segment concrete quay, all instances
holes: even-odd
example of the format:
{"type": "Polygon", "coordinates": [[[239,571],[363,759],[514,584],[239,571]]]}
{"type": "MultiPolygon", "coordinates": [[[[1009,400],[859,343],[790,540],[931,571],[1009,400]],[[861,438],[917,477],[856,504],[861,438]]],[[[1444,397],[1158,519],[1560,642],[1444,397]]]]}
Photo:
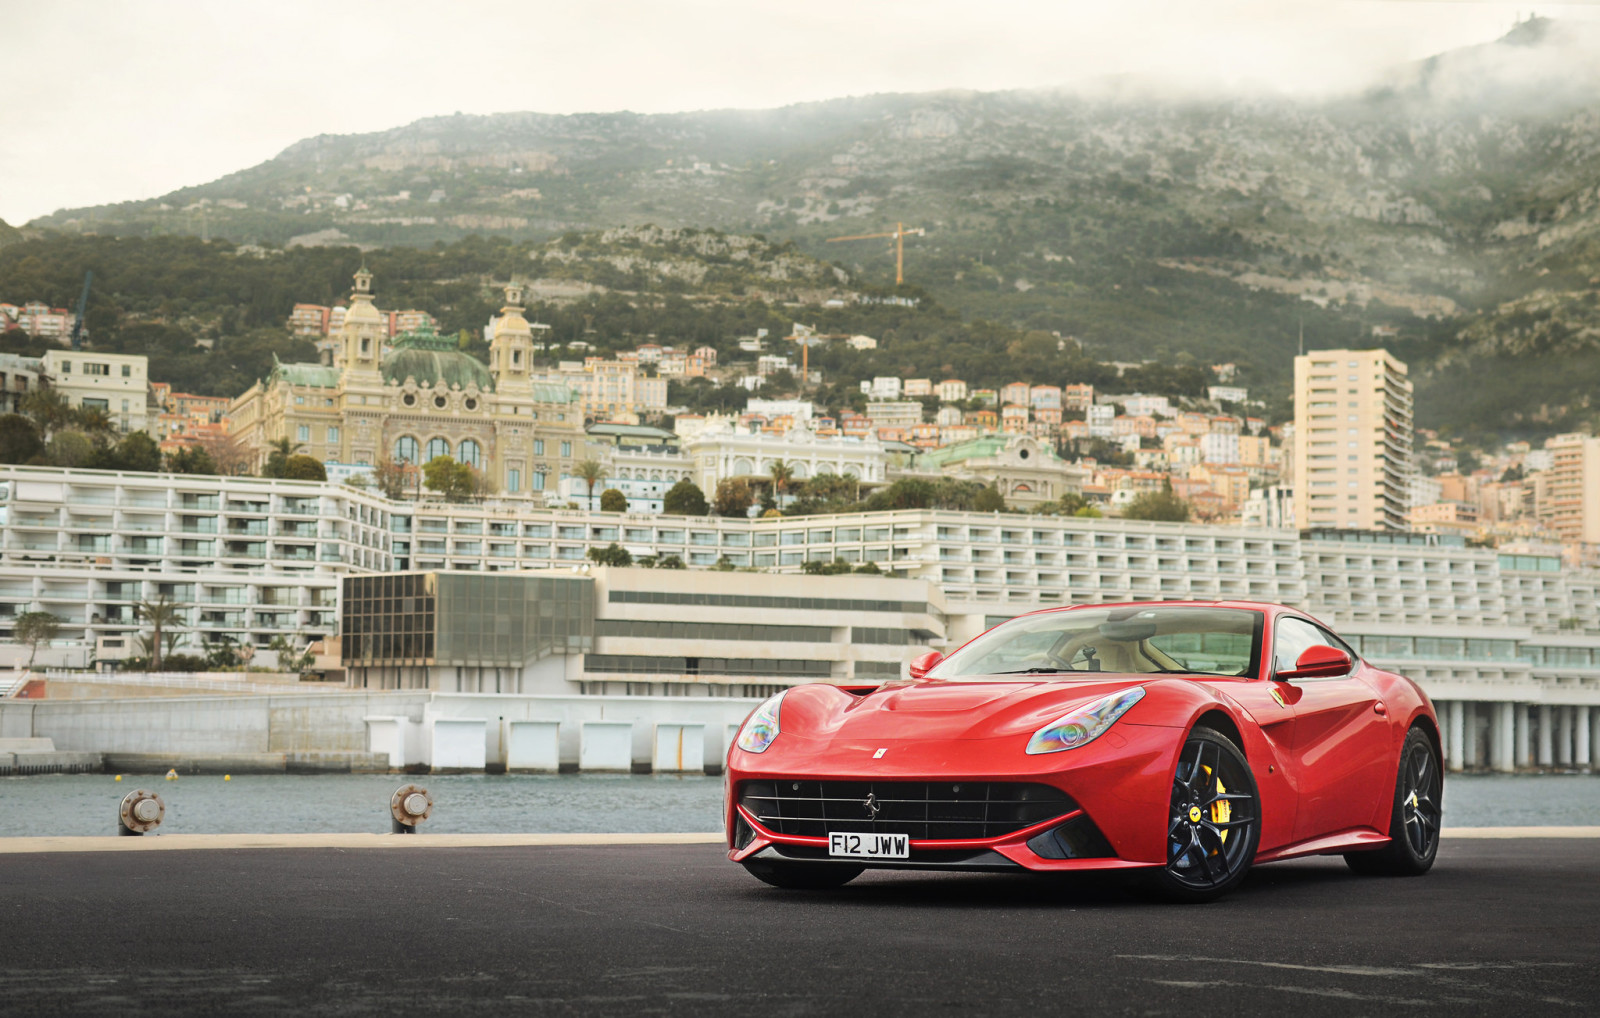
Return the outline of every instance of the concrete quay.
{"type": "Polygon", "coordinates": [[[1099,878],[1056,880],[968,874],[869,873],[838,892],[804,893],[769,889],[726,861],[715,843],[547,844],[468,847],[411,836],[411,851],[326,847],[151,851],[142,845],[176,838],[121,839],[141,850],[22,852],[0,861],[0,901],[9,935],[0,959],[0,1014],[522,1013],[559,1015],[970,1014],[1105,1013],[1267,1015],[1592,1013],[1600,998],[1598,838],[1464,837],[1448,830],[1437,867],[1425,879],[1358,879],[1335,858],[1260,867],[1237,893],[1212,906],[1184,907],[1153,903],[1099,878]]]}

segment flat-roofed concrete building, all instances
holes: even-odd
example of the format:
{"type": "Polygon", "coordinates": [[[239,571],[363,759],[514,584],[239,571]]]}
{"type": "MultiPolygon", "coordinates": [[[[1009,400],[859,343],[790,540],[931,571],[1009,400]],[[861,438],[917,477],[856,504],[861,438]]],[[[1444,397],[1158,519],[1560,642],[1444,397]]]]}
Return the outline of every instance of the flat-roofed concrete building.
{"type": "Polygon", "coordinates": [[[781,586],[760,574],[596,567],[585,571],[473,572],[415,572],[347,577],[341,605],[341,658],[350,685],[360,688],[555,695],[758,696],[801,682],[876,683],[901,676],[909,659],[945,642],[944,598],[936,585],[926,581],[854,575],[785,577],[781,586]]]}

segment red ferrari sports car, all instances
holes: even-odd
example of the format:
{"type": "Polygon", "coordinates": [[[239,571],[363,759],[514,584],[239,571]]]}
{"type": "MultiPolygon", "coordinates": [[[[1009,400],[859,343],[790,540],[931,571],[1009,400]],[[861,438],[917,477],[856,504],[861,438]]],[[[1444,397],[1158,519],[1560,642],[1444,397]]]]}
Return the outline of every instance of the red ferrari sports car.
{"type": "Polygon", "coordinates": [[[1422,874],[1431,867],[1439,843],[1442,772],[1438,722],[1431,702],[1413,680],[1372,667],[1321,622],[1288,607],[1247,601],[1084,605],[1036,612],[1000,624],[943,658],[935,651],[912,663],[909,679],[856,688],[814,683],[785,690],[753,710],[728,753],[725,815],[729,857],[762,881],[784,888],[837,888],[869,867],[1047,872],[1090,870],[1137,870],[1173,899],[1210,900],[1237,886],[1252,863],[1338,852],[1358,874],[1422,874]]]}

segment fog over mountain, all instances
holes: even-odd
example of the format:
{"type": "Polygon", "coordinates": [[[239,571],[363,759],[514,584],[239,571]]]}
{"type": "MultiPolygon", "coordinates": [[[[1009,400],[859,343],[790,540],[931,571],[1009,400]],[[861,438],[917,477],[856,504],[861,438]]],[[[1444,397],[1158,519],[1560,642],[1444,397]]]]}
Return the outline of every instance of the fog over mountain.
{"type": "Polygon", "coordinates": [[[1317,100],[1246,96],[1180,97],[1125,79],[1076,90],[871,95],[767,110],[644,115],[516,113],[430,118],[376,134],[309,137],[259,166],[148,201],[65,211],[29,223],[28,230],[146,235],[179,232],[265,244],[424,245],[473,233],[532,239],[621,224],[709,227],[795,241],[806,253],[837,260],[862,281],[893,284],[893,265],[881,242],[825,243],[830,236],[878,232],[898,221],[929,231],[907,243],[907,283],[965,312],[1073,334],[1101,356],[1231,360],[1251,366],[1263,392],[1279,390],[1302,329],[1310,346],[1383,342],[1414,361],[1423,380],[1424,413],[1455,429],[1545,427],[1584,417],[1600,368],[1600,42],[1592,25],[1529,19],[1500,40],[1396,69],[1378,89],[1317,100]],[[1472,380],[1489,369],[1519,381],[1515,392],[1490,392],[1472,380]]]}

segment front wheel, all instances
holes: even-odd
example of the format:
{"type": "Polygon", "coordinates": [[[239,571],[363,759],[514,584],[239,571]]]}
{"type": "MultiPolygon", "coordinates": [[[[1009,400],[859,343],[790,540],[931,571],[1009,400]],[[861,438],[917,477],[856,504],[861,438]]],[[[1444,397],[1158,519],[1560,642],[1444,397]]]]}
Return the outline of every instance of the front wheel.
{"type": "Polygon", "coordinates": [[[744,867],[751,875],[766,883],[780,888],[799,890],[825,890],[840,887],[857,877],[864,871],[865,867],[839,863],[813,863],[759,859],[743,862],[744,867]]]}
{"type": "Polygon", "coordinates": [[[1402,748],[1389,830],[1390,844],[1376,850],[1348,853],[1343,857],[1351,870],[1362,875],[1391,876],[1412,876],[1424,874],[1431,868],[1438,851],[1442,816],[1442,770],[1432,742],[1421,728],[1413,727],[1402,748]]]}
{"type": "Polygon", "coordinates": [[[1261,833],[1258,790],[1246,758],[1228,737],[1210,728],[1196,727],[1183,747],[1175,772],[1170,802],[1167,864],[1153,875],[1156,889],[1170,899],[1189,902],[1211,901],[1234,888],[1244,877],[1253,860],[1261,833]]]}

